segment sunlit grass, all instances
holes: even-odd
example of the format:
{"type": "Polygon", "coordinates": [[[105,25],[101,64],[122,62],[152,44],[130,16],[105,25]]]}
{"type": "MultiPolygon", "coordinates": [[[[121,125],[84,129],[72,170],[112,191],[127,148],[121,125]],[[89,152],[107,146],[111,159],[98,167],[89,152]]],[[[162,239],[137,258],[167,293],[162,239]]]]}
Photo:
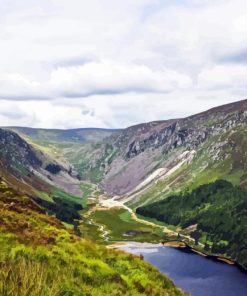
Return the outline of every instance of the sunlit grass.
{"type": "Polygon", "coordinates": [[[94,296],[107,295],[114,295],[118,296],[125,295],[184,295],[181,291],[174,286],[172,282],[149,264],[137,257],[123,252],[111,250],[103,246],[98,245],[91,241],[75,235],[69,227],[65,228],[62,223],[53,217],[48,216],[42,209],[31,200],[8,187],[4,182],[0,183],[0,291],[0,296],[79,296],[90,295],[94,296]]]}

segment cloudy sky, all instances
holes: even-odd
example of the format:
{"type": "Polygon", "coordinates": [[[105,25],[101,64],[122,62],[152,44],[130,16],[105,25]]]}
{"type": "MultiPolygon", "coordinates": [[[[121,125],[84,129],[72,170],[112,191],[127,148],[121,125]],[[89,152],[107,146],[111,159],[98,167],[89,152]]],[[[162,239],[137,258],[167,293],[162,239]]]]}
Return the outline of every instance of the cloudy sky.
{"type": "Polygon", "coordinates": [[[53,128],[92,127],[105,127],[112,128],[123,127],[142,122],[186,116],[221,104],[247,98],[247,1],[242,0],[66,0],[0,0],[0,125],[14,125],[53,128]]]}

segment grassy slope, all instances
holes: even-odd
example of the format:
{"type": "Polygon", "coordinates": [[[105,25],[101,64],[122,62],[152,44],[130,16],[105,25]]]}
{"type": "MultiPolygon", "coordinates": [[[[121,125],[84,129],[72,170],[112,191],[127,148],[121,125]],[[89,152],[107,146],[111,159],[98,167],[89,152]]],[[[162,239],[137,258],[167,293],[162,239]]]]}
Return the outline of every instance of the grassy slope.
{"type": "Polygon", "coordinates": [[[174,287],[171,281],[162,275],[154,268],[145,262],[134,256],[120,252],[109,250],[90,241],[78,237],[72,232],[64,228],[61,222],[55,218],[48,216],[45,212],[26,196],[19,193],[11,188],[6,182],[1,179],[0,186],[0,242],[1,246],[0,257],[0,295],[15,295],[22,296],[26,295],[39,296],[72,295],[176,295],[184,295],[181,291],[174,287]]]}

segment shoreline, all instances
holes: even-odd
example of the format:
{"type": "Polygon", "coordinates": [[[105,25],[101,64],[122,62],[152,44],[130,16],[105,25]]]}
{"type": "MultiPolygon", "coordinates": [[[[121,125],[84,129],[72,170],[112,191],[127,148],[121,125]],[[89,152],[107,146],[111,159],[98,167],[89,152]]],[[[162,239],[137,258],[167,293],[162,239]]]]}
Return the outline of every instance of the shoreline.
{"type": "Polygon", "coordinates": [[[223,256],[210,254],[197,249],[184,242],[176,241],[170,241],[172,242],[167,242],[161,245],[178,248],[186,248],[190,251],[206,258],[223,262],[230,265],[234,265],[238,266],[245,271],[239,264],[232,260],[228,258],[223,256]]]}
{"type": "Polygon", "coordinates": [[[221,257],[217,257],[217,260],[222,261],[225,263],[226,263],[230,265],[237,265],[235,262],[227,258],[221,257]]]}
{"type": "Polygon", "coordinates": [[[143,242],[127,241],[119,241],[117,242],[116,242],[112,244],[106,246],[106,248],[111,249],[120,249],[122,247],[135,246],[150,247],[157,246],[155,247],[159,246],[159,247],[163,245],[160,243],[153,243],[145,242],[141,243],[143,242]]]}
{"type": "Polygon", "coordinates": [[[186,247],[191,251],[199,255],[209,259],[222,262],[233,266],[233,265],[237,266],[245,271],[239,264],[232,260],[228,258],[223,256],[210,254],[202,251],[200,250],[198,250],[191,246],[186,244],[186,247]]]}
{"type": "Polygon", "coordinates": [[[121,241],[113,243],[107,246],[107,248],[112,249],[122,249],[120,248],[125,247],[138,246],[139,245],[143,247],[162,247],[162,246],[166,247],[170,247],[180,249],[187,249],[187,250],[196,254],[212,260],[218,261],[232,266],[236,266],[238,267],[245,272],[247,272],[242,266],[230,259],[217,255],[211,255],[198,250],[194,248],[183,242],[177,241],[169,241],[162,243],[149,243],[147,242],[143,243],[131,241],[127,242],[121,241]]]}

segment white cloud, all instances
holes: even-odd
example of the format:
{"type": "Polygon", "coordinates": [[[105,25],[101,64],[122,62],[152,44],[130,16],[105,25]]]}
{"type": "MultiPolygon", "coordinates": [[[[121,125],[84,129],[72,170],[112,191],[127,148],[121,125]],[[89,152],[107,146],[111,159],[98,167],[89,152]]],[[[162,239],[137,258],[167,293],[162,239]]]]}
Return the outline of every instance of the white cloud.
{"type": "Polygon", "coordinates": [[[111,62],[105,61],[98,63],[91,62],[79,67],[59,68],[52,73],[50,82],[49,83],[50,87],[61,96],[70,97],[83,97],[85,96],[114,94],[134,92],[138,93],[151,92],[164,92],[171,91],[176,88],[185,88],[191,85],[191,79],[185,75],[170,70],[166,71],[151,71],[148,67],[143,65],[123,64],[115,64],[111,62]]]}
{"type": "Polygon", "coordinates": [[[96,95],[106,95],[126,93],[151,93],[159,92],[163,93],[170,92],[175,89],[179,89],[188,88],[192,83],[190,77],[172,70],[160,71],[154,71],[144,65],[122,64],[117,64],[112,62],[104,61],[102,62],[90,62],[80,66],[60,67],[53,70],[48,81],[39,82],[29,80],[19,74],[8,74],[0,76],[0,98],[4,99],[19,100],[30,100],[37,99],[50,100],[58,97],[77,98],[81,98],[96,95]]]}
{"type": "Polygon", "coordinates": [[[0,110],[5,110],[0,116],[0,125],[30,125],[50,127],[97,126],[108,127],[120,127],[144,121],[188,115],[219,104],[246,98],[247,54],[247,2],[243,0],[221,0],[217,1],[207,0],[200,1],[196,0],[173,1],[169,0],[129,0],[123,1],[101,0],[45,0],[41,1],[27,0],[18,1],[10,0],[2,0],[0,4],[1,17],[0,22],[0,110]],[[19,116],[8,112],[8,107],[14,105],[19,116]]]}
{"type": "Polygon", "coordinates": [[[215,65],[212,67],[205,69],[199,74],[198,78],[198,82],[199,86],[205,88],[203,89],[218,88],[226,89],[243,88],[247,88],[247,65],[238,65],[227,64],[225,65],[215,65]]]}

